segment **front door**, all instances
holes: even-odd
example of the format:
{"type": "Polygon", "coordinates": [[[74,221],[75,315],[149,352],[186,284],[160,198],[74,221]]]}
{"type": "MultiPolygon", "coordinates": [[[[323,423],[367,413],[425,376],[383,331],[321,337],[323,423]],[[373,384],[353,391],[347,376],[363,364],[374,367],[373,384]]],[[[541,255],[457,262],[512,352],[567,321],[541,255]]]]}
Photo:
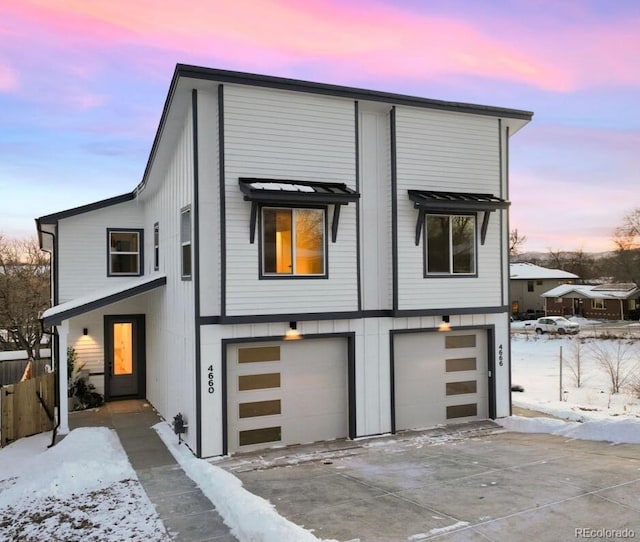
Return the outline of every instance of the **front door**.
{"type": "Polygon", "coordinates": [[[145,322],[144,315],[125,315],[123,316],[105,316],[105,398],[109,400],[128,397],[144,397],[145,367],[145,322]]]}

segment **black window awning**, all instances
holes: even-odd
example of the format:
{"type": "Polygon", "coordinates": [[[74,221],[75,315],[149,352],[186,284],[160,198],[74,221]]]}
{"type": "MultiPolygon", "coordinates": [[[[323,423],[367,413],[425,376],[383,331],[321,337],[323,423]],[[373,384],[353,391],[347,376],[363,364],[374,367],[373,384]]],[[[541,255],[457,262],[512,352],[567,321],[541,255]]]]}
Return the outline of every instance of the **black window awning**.
{"type": "Polygon", "coordinates": [[[415,245],[419,244],[425,216],[428,212],[453,214],[467,212],[475,213],[480,212],[484,213],[481,229],[481,245],[485,242],[490,213],[496,210],[506,209],[510,206],[510,202],[491,194],[411,190],[408,190],[409,197],[419,211],[418,219],[416,225],[415,245]]]}
{"type": "Polygon", "coordinates": [[[254,178],[239,178],[239,185],[246,201],[251,201],[250,242],[253,243],[255,239],[255,231],[259,206],[284,204],[289,205],[334,205],[334,209],[332,225],[332,242],[336,242],[340,210],[341,206],[358,200],[360,194],[342,183],[254,178]]]}

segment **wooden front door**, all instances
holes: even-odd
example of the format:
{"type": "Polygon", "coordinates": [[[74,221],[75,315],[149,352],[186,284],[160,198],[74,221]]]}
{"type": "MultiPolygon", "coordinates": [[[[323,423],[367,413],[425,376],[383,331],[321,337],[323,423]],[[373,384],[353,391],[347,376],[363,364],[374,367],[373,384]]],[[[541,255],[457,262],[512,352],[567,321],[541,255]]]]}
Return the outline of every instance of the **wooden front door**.
{"type": "Polygon", "coordinates": [[[105,316],[105,399],[110,400],[121,398],[145,397],[145,320],[144,315],[125,315],[123,316],[105,316]]]}

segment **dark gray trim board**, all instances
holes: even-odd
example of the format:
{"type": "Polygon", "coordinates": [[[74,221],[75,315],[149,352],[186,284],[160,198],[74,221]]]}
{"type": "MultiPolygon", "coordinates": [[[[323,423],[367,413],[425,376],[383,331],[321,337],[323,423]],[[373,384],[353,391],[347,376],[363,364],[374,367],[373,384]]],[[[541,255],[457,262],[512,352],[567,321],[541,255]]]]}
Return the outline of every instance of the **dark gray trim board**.
{"type": "Polygon", "coordinates": [[[55,224],[60,220],[66,218],[116,205],[125,202],[133,200],[137,193],[134,191],[129,193],[124,194],[96,202],[47,215],[41,217],[35,220],[39,224],[55,224]]]}
{"type": "Polygon", "coordinates": [[[218,182],[220,203],[219,213],[220,223],[220,253],[222,256],[220,259],[220,311],[223,316],[226,314],[226,209],[225,186],[225,141],[224,118],[224,85],[218,85],[218,146],[219,174],[218,182]]]}
{"type": "MultiPolygon", "coordinates": [[[[356,272],[357,296],[358,311],[362,310],[362,288],[361,265],[361,226],[360,222],[361,210],[361,205],[359,200],[356,204],[356,272]]],[[[360,133],[359,110],[359,103],[356,99],[354,102],[354,121],[355,143],[355,179],[356,193],[360,194],[360,133]]]]}
{"type": "Polygon", "coordinates": [[[192,224],[193,230],[193,249],[192,276],[194,296],[194,321],[195,343],[195,376],[196,422],[196,456],[201,457],[202,444],[201,379],[201,332],[199,324],[200,312],[200,257],[199,240],[200,236],[199,219],[199,150],[198,121],[198,99],[197,90],[193,88],[192,93],[193,172],[192,224]]]}
{"type": "Polygon", "coordinates": [[[397,311],[399,304],[398,259],[399,255],[398,244],[398,213],[397,209],[398,205],[397,200],[398,196],[397,191],[396,132],[396,110],[394,105],[390,112],[390,139],[391,195],[392,256],[392,303],[393,311],[397,311]]]}
{"type": "Polygon", "coordinates": [[[61,325],[63,321],[68,319],[85,313],[149,291],[158,287],[166,285],[167,279],[163,276],[149,282],[109,295],[78,306],[73,307],[53,315],[44,318],[44,325],[61,325]]]}
{"type": "Polygon", "coordinates": [[[390,310],[373,310],[315,313],[299,313],[229,316],[200,316],[199,325],[224,325],[281,322],[286,323],[293,321],[349,320],[350,319],[431,316],[485,314],[500,314],[508,312],[508,306],[499,306],[495,307],[476,307],[452,308],[401,310],[396,311],[390,310]]]}
{"type": "MultiPolygon", "coordinates": [[[[345,332],[343,333],[331,333],[305,334],[305,339],[318,339],[341,338],[347,339],[347,378],[348,400],[347,408],[348,422],[348,438],[352,439],[356,438],[356,419],[355,344],[356,332],[345,332]]],[[[285,342],[282,336],[261,336],[259,337],[229,338],[221,339],[221,361],[222,395],[222,440],[223,446],[222,455],[228,455],[228,411],[227,404],[228,400],[227,381],[227,346],[231,344],[241,344],[271,341],[285,342]]]]}

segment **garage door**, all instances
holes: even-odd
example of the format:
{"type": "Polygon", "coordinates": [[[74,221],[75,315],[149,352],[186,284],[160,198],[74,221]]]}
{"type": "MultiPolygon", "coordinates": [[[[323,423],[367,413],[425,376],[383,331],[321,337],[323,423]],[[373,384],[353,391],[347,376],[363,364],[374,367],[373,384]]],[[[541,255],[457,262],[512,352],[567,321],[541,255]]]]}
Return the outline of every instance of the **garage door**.
{"type": "Polygon", "coordinates": [[[330,338],[229,345],[227,353],[227,396],[228,452],[250,450],[279,445],[296,444],[347,437],[348,431],[347,340],[330,338]]]}
{"type": "Polygon", "coordinates": [[[394,335],[394,375],[396,430],[413,429],[488,418],[488,379],[486,330],[467,330],[452,332],[427,332],[400,334],[394,335]]]}

